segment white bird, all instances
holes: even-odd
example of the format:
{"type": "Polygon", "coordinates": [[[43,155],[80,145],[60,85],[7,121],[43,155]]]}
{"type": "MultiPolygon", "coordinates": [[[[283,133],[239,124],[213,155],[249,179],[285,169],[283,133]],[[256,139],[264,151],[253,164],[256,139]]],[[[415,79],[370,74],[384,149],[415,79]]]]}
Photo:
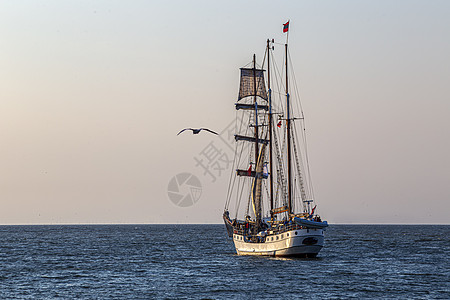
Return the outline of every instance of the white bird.
{"type": "Polygon", "coordinates": [[[182,130],[176,135],[178,135],[187,130],[192,130],[193,134],[198,134],[201,132],[199,131],[205,130],[216,135],[218,135],[217,133],[209,129],[205,128],[193,129],[195,128],[186,128],[182,130]]]}

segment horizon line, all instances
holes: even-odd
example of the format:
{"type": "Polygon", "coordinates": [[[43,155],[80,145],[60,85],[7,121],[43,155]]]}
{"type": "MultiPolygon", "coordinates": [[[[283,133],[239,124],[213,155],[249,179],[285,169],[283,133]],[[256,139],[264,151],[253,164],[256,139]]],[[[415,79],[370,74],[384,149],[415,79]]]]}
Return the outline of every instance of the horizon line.
{"type": "MultiPolygon", "coordinates": [[[[0,226],[84,226],[105,225],[164,225],[225,225],[222,223],[10,223],[6,224],[0,224],[0,226]]],[[[330,225],[437,225],[446,226],[450,225],[450,223],[327,223],[330,225]]]]}

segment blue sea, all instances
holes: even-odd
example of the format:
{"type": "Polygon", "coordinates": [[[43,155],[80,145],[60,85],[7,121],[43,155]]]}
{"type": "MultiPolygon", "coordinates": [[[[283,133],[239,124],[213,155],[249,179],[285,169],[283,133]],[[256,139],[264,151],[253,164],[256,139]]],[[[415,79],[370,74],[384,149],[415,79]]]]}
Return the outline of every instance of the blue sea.
{"type": "Polygon", "coordinates": [[[290,259],[236,256],[232,241],[228,239],[223,225],[50,225],[46,226],[0,226],[0,299],[238,299],[450,299],[450,226],[426,225],[332,225],[326,230],[326,245],[315,259],[290,259]]]}

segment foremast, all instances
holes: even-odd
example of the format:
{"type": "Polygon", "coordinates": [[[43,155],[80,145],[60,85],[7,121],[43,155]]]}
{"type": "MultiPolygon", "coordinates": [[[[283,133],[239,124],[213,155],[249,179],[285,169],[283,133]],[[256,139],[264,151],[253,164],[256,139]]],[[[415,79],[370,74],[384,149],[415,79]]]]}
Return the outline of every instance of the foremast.
{"type": "Polygon", "coordinates": [[[258,102],[258,99],[268,100],[264,81],[263,70],[256,67],[256,55],[253,55],[252,68],[241,68],[241,78],[238,102],[235,109],[250,110],[253,114],[253,124],[249,124],[250,127],[254,127],[253,132],[253,136],[235,134],[236,141],[252,142],[254,149],[254,153],[251,158],[250,166],[248,170],[240,169],[236,170],[238,176],[247,176],[252,177],[251,192],[251,199],[255,220],[254,230],[258,231],[262,221],[262,180],[268,177],[264,173],[264,161],[266,146],[269,142],[267,139],[267,134],[263,137],[260,129],[267,124],[260,124],[258,117],[261,110],[269,110],[268,106],[258,102]],[[252,97],[252,103],[244,102],[240,103],[239,101],[248,97],[252,97]]]}
{"type": "Polygon", "coordinates": [[[260,162],[262,158],[259,148],[259,135],[258,112],[257,92],[256,71],[256,56],[254,53],[253,58],[253,85],[254,89],[253,93],[254,103],[254,131],[255,165],[256,176],[255,176],[252,189],[253,207],[255,216],[256,228],[258,228],[261,221],[262,208],[261,201],[261,192],[262,180],[261,182],[262,167],[260,162]]]}

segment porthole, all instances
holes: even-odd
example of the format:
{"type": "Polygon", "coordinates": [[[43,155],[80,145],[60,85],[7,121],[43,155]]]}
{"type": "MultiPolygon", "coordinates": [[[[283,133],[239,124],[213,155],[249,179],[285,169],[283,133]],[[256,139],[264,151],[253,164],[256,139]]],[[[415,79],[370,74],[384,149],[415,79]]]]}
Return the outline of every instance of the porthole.
{"type": "Polygon", "coordinates": [[[298,235],[298,233],[299,232],[295,231],[295,235],[298,235]]]}
{"type": "Polygon", "coordinates": [[[319,241],[316,238],[312,237],[307,237],[309,238],[305,238],[302,242],[302,244],[309,245],[314,245],[319,241]]]}
{"type": "Polygon", "coordinates": [[[289,233],[287,233],[287,237],[289,237],[289,233]]]}
{"type": "Polygon", "coordinates": [[[276,239],[277,241],[279,238],[279,236],[277,236],[276,239]]]}

